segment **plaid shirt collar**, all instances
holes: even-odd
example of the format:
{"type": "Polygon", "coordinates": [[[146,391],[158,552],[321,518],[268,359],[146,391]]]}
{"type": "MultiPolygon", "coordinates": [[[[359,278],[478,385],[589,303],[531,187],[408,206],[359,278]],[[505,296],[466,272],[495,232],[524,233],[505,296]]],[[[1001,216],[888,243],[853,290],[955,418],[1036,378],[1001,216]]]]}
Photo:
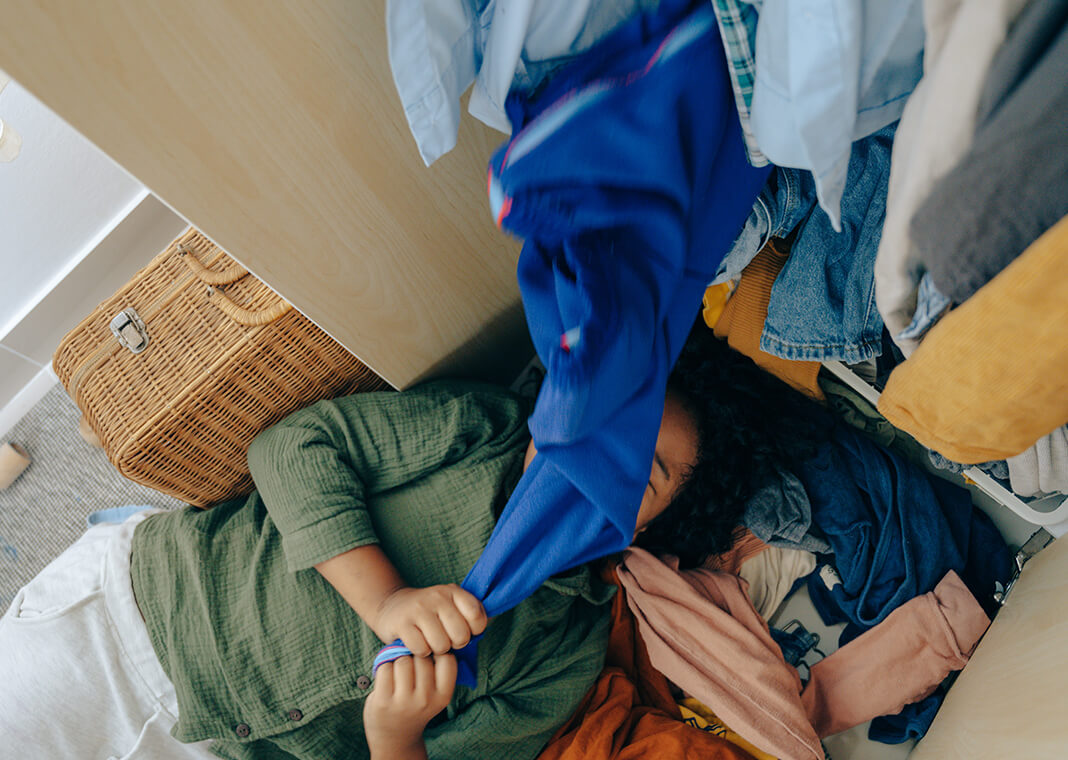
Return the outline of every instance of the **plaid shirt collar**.
{"type": "Polygon", "coordinates": [[[770,162],[760,150],[750,124],[750,112],[755,74],[755,37],[761,1],[747,2],[743,0],[712,0],[712,5],[722,38],[737,109],[742,129],[749,162],[756,167],[765,166],[770,162]]]}

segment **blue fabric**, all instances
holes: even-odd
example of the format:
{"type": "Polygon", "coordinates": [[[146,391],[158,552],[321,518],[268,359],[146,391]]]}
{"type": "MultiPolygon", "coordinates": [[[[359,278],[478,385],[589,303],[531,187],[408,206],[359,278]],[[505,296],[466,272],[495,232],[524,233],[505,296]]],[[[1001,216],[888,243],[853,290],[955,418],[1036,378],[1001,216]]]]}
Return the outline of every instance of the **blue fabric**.
{"type": "Polygon", "coordinates": [[[935,325],[950,308],[952,302],[950,298],[939,291],[932,278],[930,272],[925,272],[920,281],[917,296],[917,303],[914,316],[910,324],[895,337],[900,340],[919,340],[935,325]]]}
{"type": "Polygon", "coordinates": [[[828,213],[833,229],[839,229],[839,203],[848,184],[847,175],[851,143],[899,119],[908,96],[922,77],[922,54],[925,40],[921,0],[762,0],[755,36],[756,72],[751,107],[751,126],[761,151],[775,164],[812,171],[822,208],[828,213]]]}
{"type": "Polygon", "coordinates": [[[91,512],[87,517],[87,522],[88,528],[99,524],[118,523],[122,523],[129,517],[134,514],[155,507],[144,505],[130,505],[98,510],[91,512]]]}
{"type": "Polygon", "coordinates": [[[809,578],[809,591],[814,605],[826,623],[849,622],[839,643],[844,643],[885,619],[889,613],[912,598],[930,592],[949,570],[955,570],[990,616],[997,609],[992,597],[997,583],[1006,584],[1011,577],[1013,564],[1010,550],[987,515],[972,506],[968,491],[929,474],[895,453],[881,447],[849,428],[837,425],[830,443],[802,465],[800,475],[810,498],[813,520],[830,542],[841,583],[826,583],[826,573],[816,572],[809,578]]]}
{"type": "Polygon", "coordinates": [[[959,474],[972,467],[976,467],[986,472],[993,477],[1005,481],[1009,481],[1010,475],[1008,464],[1006,460],[995,460],[974,464],[962,464],[949,459],[932,449],[927,452],[930,463],[936,468],[959,474]]]}
{"type": "Polygon", "coordinates": [[[790,360],[839,360],[854,364],[880,354],[883,323],[874,302],[874,262],[882,232],[895,123],[853,144],[848,167],[849,181],[841,202],[842,232],[835,232],[826,213],[817,206],[815,185],[810,172],[778,167],[753,206],[743,228],[719,267],[714,283],[736,278],[771,238],[793,238],[788,259],[773,287],[760,349],[790,360]]]}
{"type": "MultiPolygon", "coordinates": [[[[538,588],[549,576],[626,547],[631,541],[662,415],[667,376],[698,313],[703,291],[745,218],[769,171],[749,166],[711,7],[702,2],[663,0],[657,12],[635,18],[549,82],[536,99],[512,98],[508,103],[514,138],[494,154],[490,167],[490,194],[494,216],[504,228],[525,239],[518,266],[519,285],[533,343],[547,371],[529,425],[538,453],[511,496],[485,550],[462,585],[482,600],[490,617],[507,610],[538,588]],[[565,348],[560,337],[576,327],[578,337],[565,348]]],[[[461,682],[473,682],[474,646],[459,651],[461,682]]]]}
{"type": "Polygon", "coordinates": [[[937,692],[918,702],[908,705],[898,715],[877,717],[871,721],[868,734],[870,740],[888,744],[899,744],[906,741],[920,739],[925,735],[945,697],[945,693],[937,692]]]}
{"type": "Polygon", "coordinates": [[[740,233],[721,263],[716,276],[711,285],[735,279],[772,238],[785,238],[811,214],[816,207],[817,199],[811,173],[795,169],[775,167],[774,171],[758,197],[740,233]]]}
{"type": "Polygon", "coordinates": [[[883,227],[895,123],[854,144],[848,164],[849,188],[842,200],[842,230],[836,233],[826,213],[814,209],[797,228],[788,259],[772,288],[764,329],[760,341],[761,350],[791,360],[859,362],[881,354],[883,323],[875,303],[874,265],[883,227]]]}
{"type": "Polygon", "coordinates": [[[807,494],[802,483],[793,473],[783,470],[755,491],[746,503],[742,522],[757,538],[769,545],[802,550],[817,553],[826,553],[830,551],[830,544],[811,529],[811,511],[807,494]]]}

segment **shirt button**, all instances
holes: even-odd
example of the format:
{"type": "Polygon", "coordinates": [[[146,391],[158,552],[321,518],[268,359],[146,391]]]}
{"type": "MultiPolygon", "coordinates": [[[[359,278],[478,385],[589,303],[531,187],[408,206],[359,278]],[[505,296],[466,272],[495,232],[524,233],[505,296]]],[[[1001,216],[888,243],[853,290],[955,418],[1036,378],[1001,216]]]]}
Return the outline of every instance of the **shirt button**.
{"type": "Polygon", "coordinates": [[[244,738],[249,736],[251,732],[250,727],[244,723],[238,724],[235,729],[235,732],[238,737],[244,738]]]}
{"type": "Polygon", "coordinates": [[[292,721],[299,721],[303,719],[303,714],[301,710],[297,709],[290,709],[287,714],[288,718],[292,721]]]}
{"type": "Polygon", "coordinates": [[[362,675],[357,678],[356,683],[357,687],[363,690],[368,689],[371,685],[371,680],[367,675],[362,675]]]}

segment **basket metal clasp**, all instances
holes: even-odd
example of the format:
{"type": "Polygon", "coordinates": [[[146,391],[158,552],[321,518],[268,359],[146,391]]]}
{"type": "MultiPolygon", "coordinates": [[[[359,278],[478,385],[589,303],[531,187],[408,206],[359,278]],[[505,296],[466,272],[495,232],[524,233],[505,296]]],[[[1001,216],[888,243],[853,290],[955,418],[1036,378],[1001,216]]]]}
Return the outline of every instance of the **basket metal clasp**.
{"type": "Polygon", "coordinates": [[[109,326],[112,333],[120,344],[135,354],[142,352],[149,345],[149,335],[145,324],[134,308],[128,308],[113,316],[109,326]]]}

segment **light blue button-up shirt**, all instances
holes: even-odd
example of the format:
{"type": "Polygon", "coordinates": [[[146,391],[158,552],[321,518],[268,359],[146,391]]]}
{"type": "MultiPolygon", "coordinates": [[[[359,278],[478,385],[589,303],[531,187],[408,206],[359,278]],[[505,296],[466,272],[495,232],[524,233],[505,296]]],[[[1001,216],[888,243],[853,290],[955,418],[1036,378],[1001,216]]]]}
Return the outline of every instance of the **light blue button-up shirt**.
{"type": "Polygon", "coordinates": [[[657,5],[654,0],[446,0],[389,0],[387,4],[387,32],[391,70],[409,125],[426,166],[455,147],[461,115],[460,96],[474,83],[468,111],[481,121],[507,134],[511,130],[503,106],[511,88],[530,90],[571,58],[592,46],[640,10],[657,5]]]}
{"type": "Polygon", "coordinates": [[[922,0],[763,0],[756,32],[756,70],[750,118],[753,131],[761,151],[775,164],[809,170],[814,174],[820,204],[828,214],[835,229],[840,230],[840,206],[853,141],[868,135],[900,118],[906,101],[922,75],[924,36],[922,0]]]}

